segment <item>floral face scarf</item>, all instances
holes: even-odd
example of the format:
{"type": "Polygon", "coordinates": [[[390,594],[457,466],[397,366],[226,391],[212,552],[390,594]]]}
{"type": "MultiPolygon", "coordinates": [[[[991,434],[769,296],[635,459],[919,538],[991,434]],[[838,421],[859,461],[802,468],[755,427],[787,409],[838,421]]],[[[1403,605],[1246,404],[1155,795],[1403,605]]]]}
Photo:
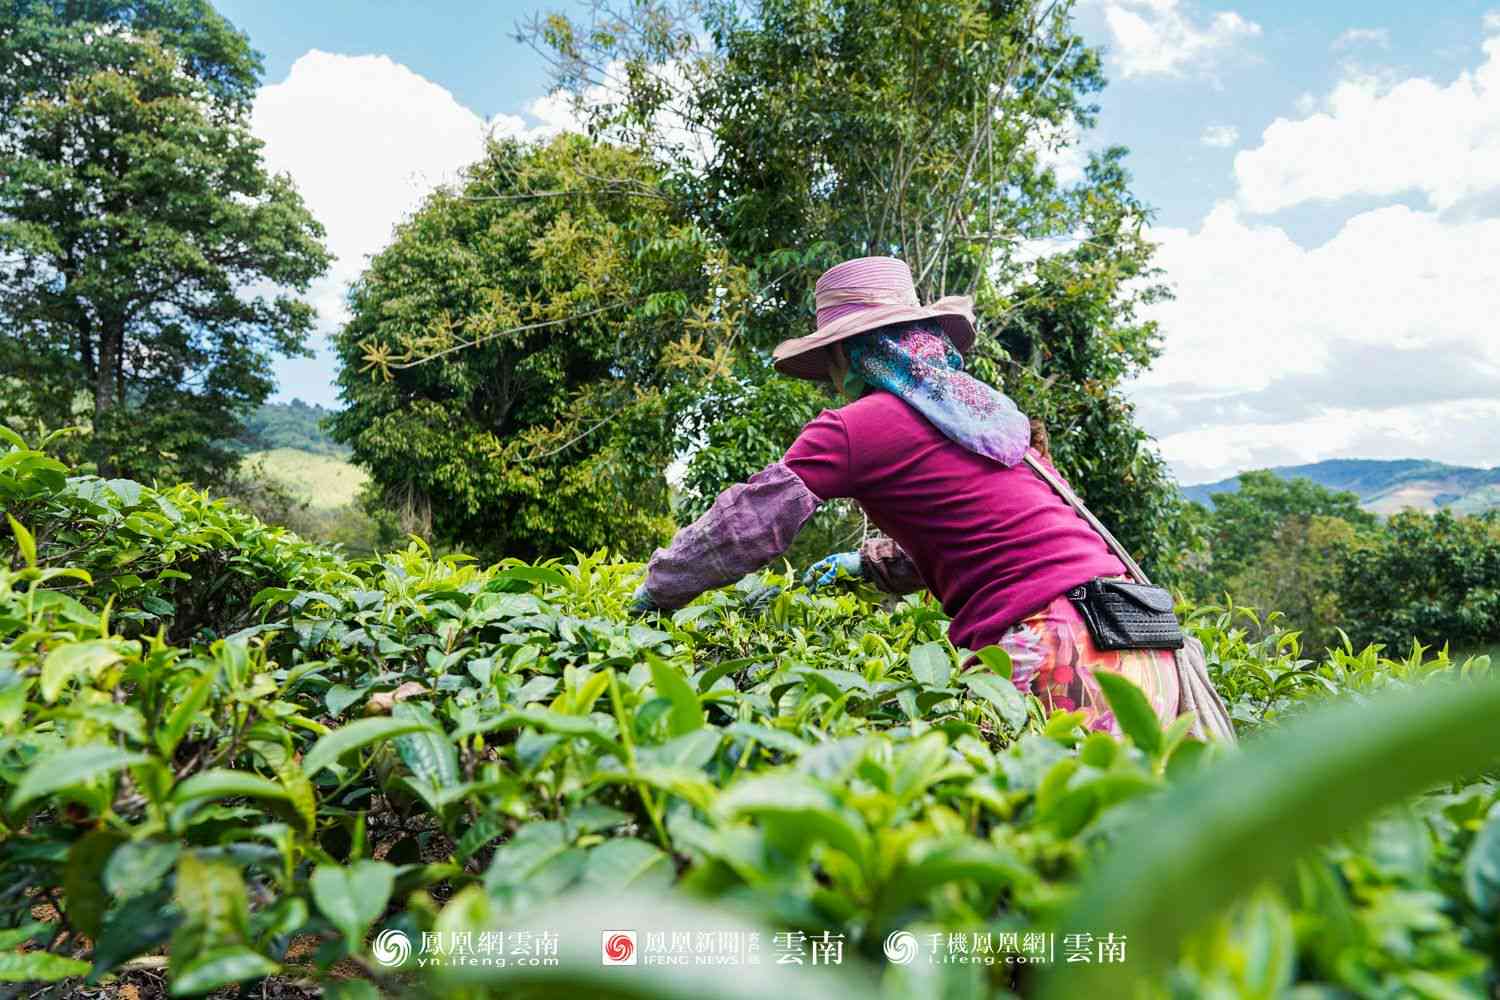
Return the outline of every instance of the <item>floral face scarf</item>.
{"type": "Polygon", "coordinates": [[[1030,422],[1006,395],[963,372],[961,356],[946,335],[936,329],[910,328],[900,333],[873,332],[846,341],[851,373],[845,387],[857,392],[860,381],[898,395],[960,446],[1010,467],[1021,461],[1030,442],[1030,422]]]}

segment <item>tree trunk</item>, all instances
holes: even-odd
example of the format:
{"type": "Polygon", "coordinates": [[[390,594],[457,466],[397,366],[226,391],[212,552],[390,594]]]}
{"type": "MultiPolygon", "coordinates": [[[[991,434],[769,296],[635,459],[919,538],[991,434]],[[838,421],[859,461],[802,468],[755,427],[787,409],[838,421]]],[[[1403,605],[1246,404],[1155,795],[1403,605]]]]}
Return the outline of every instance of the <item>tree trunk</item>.
{"type": "Polygon", "coordinates": [[[108,426],[110,412],[120,401],[117,391],[117,380],[121,359],[123,335],[119,330],[106,328],[99,331],[97,347],[97,365],[93,373],[94,385],[93,441],[98,475],[108,478],[116,475],[116,464],[113,459],[108,426]]]}

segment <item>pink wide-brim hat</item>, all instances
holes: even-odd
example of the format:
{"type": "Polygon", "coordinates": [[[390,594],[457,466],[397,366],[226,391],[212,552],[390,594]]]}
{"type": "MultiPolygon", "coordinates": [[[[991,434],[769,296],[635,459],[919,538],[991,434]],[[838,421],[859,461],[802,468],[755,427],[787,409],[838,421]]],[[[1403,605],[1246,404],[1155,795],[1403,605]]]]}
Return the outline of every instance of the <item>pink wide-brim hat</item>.
{"type": "Polygon", "coordinates": [[[815,285],[816,331],[809,335],[784,341],[773,350],[773,365],[782,374],[813,380],[827,380],[830,345],[883,326],[915,320],[932,319],[938,323],[960,353],[966,354],[972,348],[976,333],[972,298],[968,296],[948,296],[923,307],[918,300],[909,266],[895,257],[877,256],[848,260],[825,271],[815,285]]]}

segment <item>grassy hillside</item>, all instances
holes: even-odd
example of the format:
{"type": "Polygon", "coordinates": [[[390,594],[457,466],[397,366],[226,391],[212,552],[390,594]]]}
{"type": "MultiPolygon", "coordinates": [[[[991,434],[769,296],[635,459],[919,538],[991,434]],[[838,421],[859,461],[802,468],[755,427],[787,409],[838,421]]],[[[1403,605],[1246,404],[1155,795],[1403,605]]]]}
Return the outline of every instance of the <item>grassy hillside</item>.
{"type": "MultiPolygon", "coordinates": [[[[1284,479],[1302,478],[1311,480],[1330,489],[1352,492],[1359,496],[1365,509],[1378,514],[1390,514],[1410,506],[1426,512],[1449,506],[1457,513],[1472,513],[1500,506],[1500,467],[1489,469],[1472,468],[1414,459],[1390,461],[1342,459],[1304,465],[1272,468],[1271,472],[1284,479]]],[[[1186,497],[1212,507],[1211,494],[1235,492],[1239,489],[1238,476],[1218,482],[1185,486],[1182,491],[1186,497]]]]}
{"type": "Polygon", "coordinates": [[[364,471],[338,457],[283,447],[250,453],[246,456],[244,470],[252,474],[263,474],[287,487],[314,510],[328,510],[352,504],[360,488],[369,478],[364,471]]]}

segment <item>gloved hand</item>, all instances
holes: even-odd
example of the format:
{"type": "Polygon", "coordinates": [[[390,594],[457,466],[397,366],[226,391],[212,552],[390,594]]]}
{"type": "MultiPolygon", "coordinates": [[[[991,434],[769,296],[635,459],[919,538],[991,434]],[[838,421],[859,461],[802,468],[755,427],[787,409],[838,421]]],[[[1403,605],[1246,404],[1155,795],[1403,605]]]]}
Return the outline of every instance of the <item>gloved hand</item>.
{"type": "Polygon", "coordinates": [[[759,588],[751,592],[744,597],[742,604],[742,612],[749,615],[758,615],[764,612],[767,606],[778,596],[782,593],[783,587],[776,585],[759,588]]]}
{"type": "Polygon", "coordinates": [[[649,593],[644,583],[641,583],[634,593],[630,607],[630,612],[637,615],[661,610],[649,593]]]}
{"type": "Polygon", "coordinates": [[[810,589],[816,589],[832,583],[838,579],[841,571],[848,576],[858,578],[862,576],[862,561],[858,552],[845,552],[831,555],[813,564],[803,575],[803,584],[810,589]]]}

